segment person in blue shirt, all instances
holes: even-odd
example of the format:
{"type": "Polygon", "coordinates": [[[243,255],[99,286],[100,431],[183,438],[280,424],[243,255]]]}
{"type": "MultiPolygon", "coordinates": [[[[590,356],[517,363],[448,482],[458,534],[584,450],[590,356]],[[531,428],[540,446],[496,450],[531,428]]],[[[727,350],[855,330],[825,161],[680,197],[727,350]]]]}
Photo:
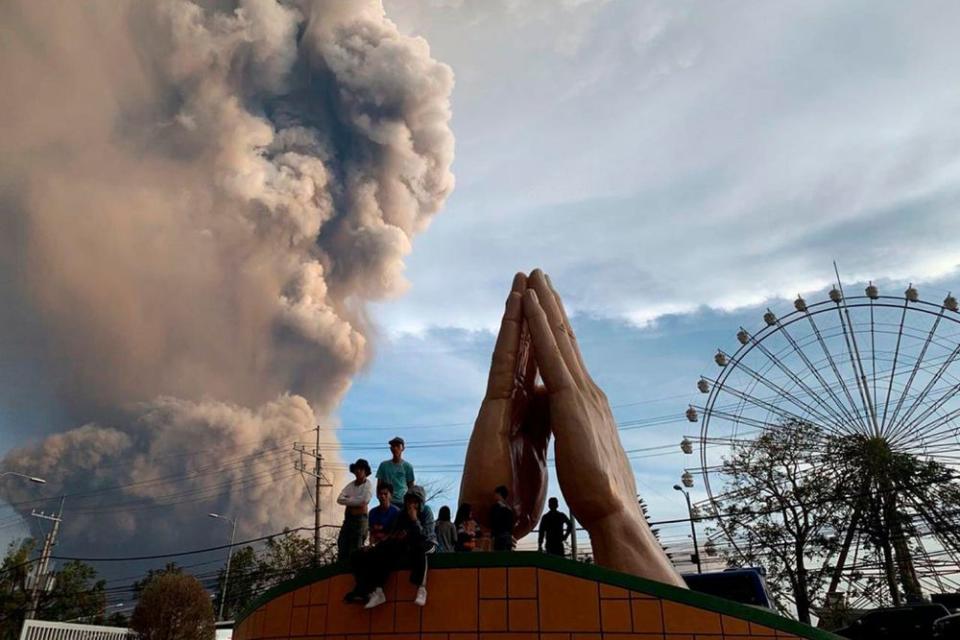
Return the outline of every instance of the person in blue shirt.
{"type": "Polygon", "coordinates": [[[390,503],[393,493],[393,485],[388,482],[382,482],[379,486],[377,491],[378,505],[369,511],[368,517],[369,525],[369,536],[371,544],[376,544],[384,540],[391,531],[394,521],[400,513],[400,509],[390,503]]]}
{"type": "Polygon", "coordinates": [[[436,549],[435,524],[432,512],[425,502],[425,493],[422,487],[414,486],[405,495],[404,508],[394,521],[392,528],[385,539],[374,546],[365,548],[353,554],[351,560],[355,586],[343,599],[348,602],[363,602],[368,609],[386,602],[383,586],[391,572],[406,564],[411,568],[409,579],[418,589],[413,603],[423,607],[426,602],[427,555],[436,549]]]}
{"type": "Polygon", "coordinates": [[[405,447],[405,441],[399,437],[395,437],[388,442],[391,453],[391,459],[381,462],[377,470],[376,477],[378,481],[378,487],[382,483],[390,483],[393,488],[392,503],[399,508],[403,509],[403,500],[407,490],[415,484],[415,478],[413,466],[402,458],[405,447]]]}

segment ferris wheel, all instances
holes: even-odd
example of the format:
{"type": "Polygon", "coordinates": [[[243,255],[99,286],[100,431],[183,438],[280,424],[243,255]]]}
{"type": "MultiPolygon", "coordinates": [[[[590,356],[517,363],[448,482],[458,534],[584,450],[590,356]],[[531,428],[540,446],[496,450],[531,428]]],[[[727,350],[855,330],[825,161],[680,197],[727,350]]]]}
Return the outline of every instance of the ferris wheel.
{"type": "Polygon", "coordinates": [[[681,449],[690,455],[699,444],[699,465],[690,465],[681,478],[688,487],[700,476],[708,497],[697,508],[715,522],[707,553],[719,547],[729,559],[756,560],[744,533],[763,516],[741,505],[739,513],[730,506],[743,488],[732,481],[732,460],[738,453],[768,442],[798,442],[804,449],[786,457],[805,461],[795,469],[800,479],[830,485],[838,516],[821,534],[833,542],[828,553],[810,562],[825,569],[823,589],[829,599],[843,596],[853,608],[900,603],[922,594],[960,590],[960,488],[954,480],[960,476],[960,314],[957,300],[949,293],[941,304],[924,301],[911,284],[901,296],[883,295],[871,282],[862,295],[847,295],[838,281],[824,300],[809,302],[798,296],[789,312],[779,315],[769,308],[757,328],[737,330],[735,348],[717,350],[711,372],[696,383],[704,401],[686,409],[687,421],[699,424],[699,435],[685,436],[681,449]]]}

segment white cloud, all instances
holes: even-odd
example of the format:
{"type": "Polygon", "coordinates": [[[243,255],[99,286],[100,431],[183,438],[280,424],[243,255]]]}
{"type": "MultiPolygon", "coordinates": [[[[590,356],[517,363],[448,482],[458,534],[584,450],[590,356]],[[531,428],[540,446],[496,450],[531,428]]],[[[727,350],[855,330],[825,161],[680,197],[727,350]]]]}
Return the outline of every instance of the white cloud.
{"type": "Polygon", "coordinates": [[[908,6],[896,3],[683,4],[672,2],[611,2],[580,5],[475,3],[424,10],[405,2],[387,2],[387,12],[404,29],[425,35],[435,55],[455,68],[454,126],[458,139],[458,191],[429,233],[419,238],[407,274],[413,285],[407,298],[378,308],[378,317],[393,332],[436,326],[495,328],[512,271],[544,265],[575,310],[648,323],[663,314],[694,310],[702,305],[729,310],[824,287],[832,278],[832,259],[850,279],[938,279],[960,263],[953,241],[960,230],[960,133],[955,125],[960,99],[954,76],[960,52],[952,27],[960,7],[949,3],[908,6]],[[561,44],[580,39],[572,53],[561,44]]]}

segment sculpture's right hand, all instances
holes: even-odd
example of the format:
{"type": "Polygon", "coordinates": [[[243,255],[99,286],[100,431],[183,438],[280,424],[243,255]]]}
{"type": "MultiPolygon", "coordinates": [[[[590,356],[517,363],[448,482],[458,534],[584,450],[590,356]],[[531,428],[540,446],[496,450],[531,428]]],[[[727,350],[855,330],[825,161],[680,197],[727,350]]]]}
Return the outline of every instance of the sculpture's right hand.
{"type": "Polygon", "coordinates": [[[529,276],[523,299],[524,314],[528,322],[538,367],[548,393],[550,429],[555,439],[555,462],[559,484],[568,505],[590,534],[595,561],[600,565],[678,586],[686,586],[665,555],[642,515],[638,504],[633,470],[622,446],[616,424],[606,396],[589,375],[571,326],[559,296],[543,272],[536,268],[529,276]]]}

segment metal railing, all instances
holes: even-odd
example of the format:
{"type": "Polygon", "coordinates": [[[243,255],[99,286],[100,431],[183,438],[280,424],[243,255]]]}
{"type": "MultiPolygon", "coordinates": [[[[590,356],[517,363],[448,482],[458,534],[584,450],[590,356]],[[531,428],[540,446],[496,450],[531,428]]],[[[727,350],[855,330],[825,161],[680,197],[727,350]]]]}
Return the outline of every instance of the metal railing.
{"type": "Polygon", "coordinates": [[[137,634],[126,628],[36,620],[30,619],[25,621],[19,640],[135,640],[137,634]]]}

